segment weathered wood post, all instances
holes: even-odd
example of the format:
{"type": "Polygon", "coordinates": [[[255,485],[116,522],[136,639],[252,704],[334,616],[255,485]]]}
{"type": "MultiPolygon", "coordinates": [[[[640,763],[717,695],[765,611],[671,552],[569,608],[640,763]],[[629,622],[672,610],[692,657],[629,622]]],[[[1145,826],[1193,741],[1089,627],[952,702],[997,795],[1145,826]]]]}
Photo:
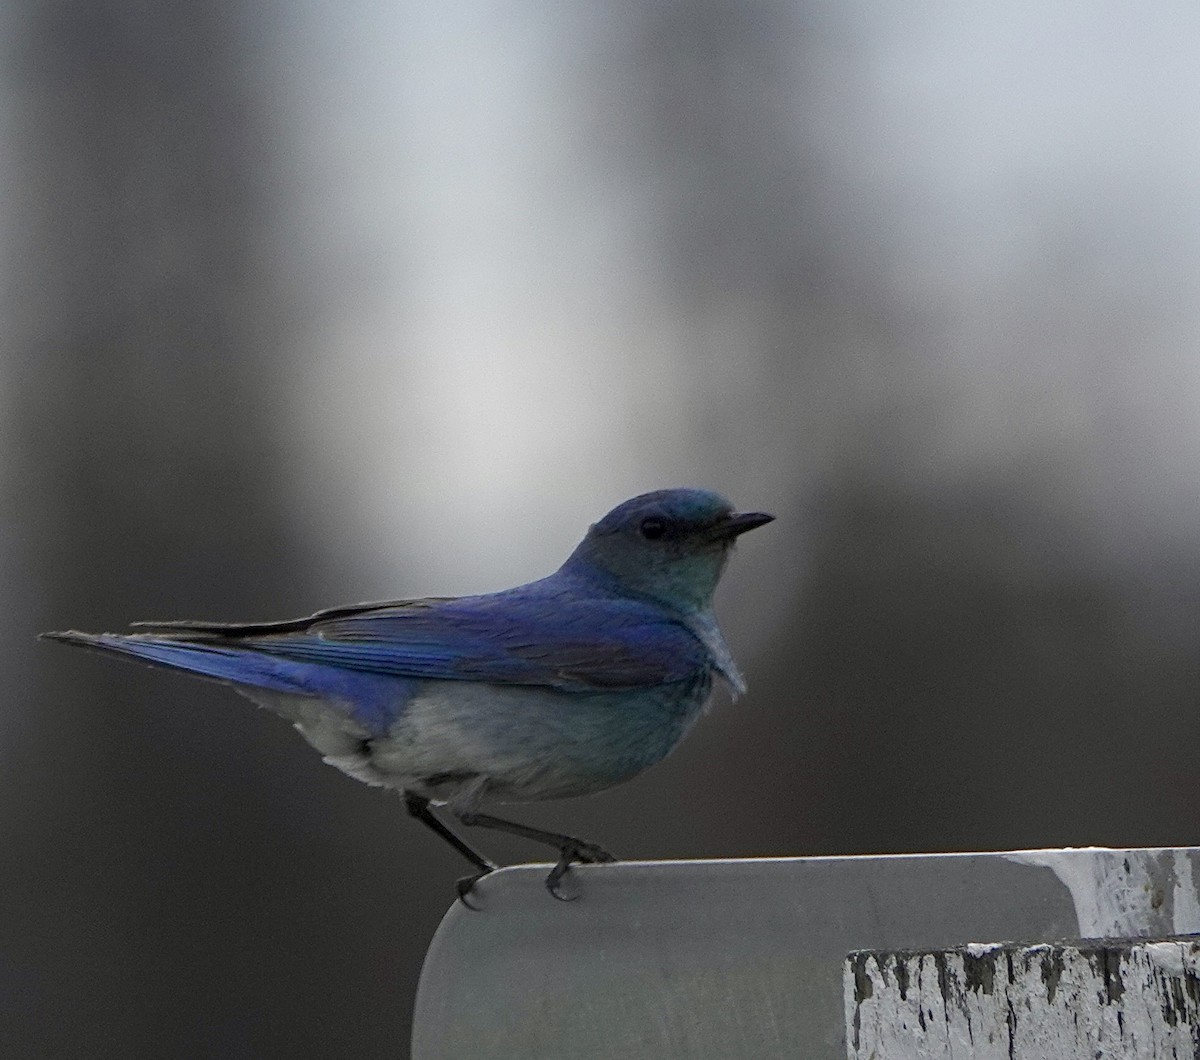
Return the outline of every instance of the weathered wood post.
{"type": "Polygon", "coordinates": [[[1125,939],[1030,945],[970,945],[941,950],[905,951],[862,950],[847,956],[843,975],[848,1060],[1151,1060],[1200,1056],[1200,936],[1181,936],[1157,940],[1125,939]]]}

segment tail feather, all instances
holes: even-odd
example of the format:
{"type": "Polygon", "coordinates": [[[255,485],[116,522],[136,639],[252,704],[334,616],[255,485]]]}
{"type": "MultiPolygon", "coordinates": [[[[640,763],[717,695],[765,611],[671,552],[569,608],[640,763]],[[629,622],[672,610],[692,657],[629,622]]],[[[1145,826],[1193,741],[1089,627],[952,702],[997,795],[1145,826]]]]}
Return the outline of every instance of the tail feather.
{"type": "Polygon", "coordinates": [[[303,693],[307,691],[298,681],[294,666],[283,660],[253,651],[212,642],[165,635],[137,634],[127,635],[107,633],[91,634],[71,630],[45,633],[40,637],[96,650],[121,654],[152,664],[186,672],[220,681],[271,689],[279,691],[303,693]]]}

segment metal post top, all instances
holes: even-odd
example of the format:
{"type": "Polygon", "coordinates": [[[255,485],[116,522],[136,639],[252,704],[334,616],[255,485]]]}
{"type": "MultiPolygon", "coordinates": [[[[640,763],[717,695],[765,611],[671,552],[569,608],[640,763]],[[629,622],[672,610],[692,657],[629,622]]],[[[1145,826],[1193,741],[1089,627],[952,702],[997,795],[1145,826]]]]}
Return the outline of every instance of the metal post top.
{"type": "Polygon", "coordinates": [[[1071,849],[1000,852],[623,863],[572,868],[563,886],[572,901],[556,902],[543,887],[546,865],[523,865],[486,876],[471,894],[478,911],[454,903],[427,952],[416,1003],[412,1054],[419,1060],[467,1055],[607,1057],[645,1055],[736,1058],[791,1054],[843,1058],[842,965],[848,952],[861,949],[932,949],[1016,939],[1024,941],[1180,934],[1200,931],[1200,848],[1071,849]]]}

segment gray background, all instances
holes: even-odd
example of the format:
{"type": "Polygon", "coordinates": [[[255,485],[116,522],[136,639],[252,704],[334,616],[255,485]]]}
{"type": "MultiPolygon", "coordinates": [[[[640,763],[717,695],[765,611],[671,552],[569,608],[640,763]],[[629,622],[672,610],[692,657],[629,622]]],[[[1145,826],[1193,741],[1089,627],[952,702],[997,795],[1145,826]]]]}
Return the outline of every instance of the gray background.
{"type": "MultiPolygon", "coordinates": [[[[497,589],[555,568],[590,522],[626,495],[667,485],[707,485],[781,518],[742,543],[718,606],[752,691],[733,708],[722,700],[676,756],[622,790],[524,813],[639,858],[1189,843],[1195,839],[1200,518],[1199,13],[1193,3],[781,3],[399,4],[395,3],[0,2],[0,654],[0,1054],[17,1056],[388,1057],[403,1054],[418,965],[462,866],[390,798],[329,770],[281,723],[221,689],[35,642],[41,628],[117,629],[136,618],[275,618],[360,599],[497,589]]],[[[527,859],[529,847],[488,835],[484,844],[501,859],[527,859]]]]}

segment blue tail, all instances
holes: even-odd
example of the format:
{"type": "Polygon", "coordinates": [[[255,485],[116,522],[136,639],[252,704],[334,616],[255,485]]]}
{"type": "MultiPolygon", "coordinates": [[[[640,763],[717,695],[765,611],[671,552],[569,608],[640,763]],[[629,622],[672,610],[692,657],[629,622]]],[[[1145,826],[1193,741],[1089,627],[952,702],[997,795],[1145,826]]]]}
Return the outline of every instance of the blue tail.
{"type": "Polygon", "coordinates": [[[312,693],[302,680],[301,668],[286,660],[245,649],[209,642],[149,634],[90,634],[73,631],[42,633],[43,638],[125,655],[153,664],[221,681],[270,689],[283,692],[312,693]]]}

